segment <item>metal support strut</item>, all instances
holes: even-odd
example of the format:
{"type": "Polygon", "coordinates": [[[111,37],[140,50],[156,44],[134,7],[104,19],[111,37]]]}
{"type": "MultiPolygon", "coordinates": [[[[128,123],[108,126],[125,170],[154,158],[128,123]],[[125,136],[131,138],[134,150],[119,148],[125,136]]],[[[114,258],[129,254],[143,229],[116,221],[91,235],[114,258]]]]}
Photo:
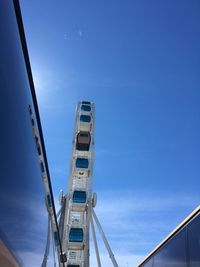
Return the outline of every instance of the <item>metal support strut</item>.
{"type": "Polygon", "coordinates": [[[97,243],[95,230],[94,225],[93,219],[91,215],[91,221],[92,235],[94,243],[95,250],[97,261],[98,267],[101,267],[101,263],[99,253],[98,247],[97,243]]]}
{"type": "Polygon", "coordinates": [[[116,261],[113,253],[107,240],[102,228],[100,223],[98,219],[94,210],[93,208],[92,210],[92,214],[97,226],[102,237],[104,243],[108,251],[109,255],[109,257],[110,257],[114,267],[119,267],[116,261]]]}

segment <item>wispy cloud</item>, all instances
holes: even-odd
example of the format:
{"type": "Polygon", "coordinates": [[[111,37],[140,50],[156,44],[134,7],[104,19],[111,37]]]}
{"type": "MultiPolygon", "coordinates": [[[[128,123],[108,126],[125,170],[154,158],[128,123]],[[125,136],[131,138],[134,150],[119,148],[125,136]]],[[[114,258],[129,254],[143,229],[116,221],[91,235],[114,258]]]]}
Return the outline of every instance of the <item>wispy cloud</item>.
{"type": "MultiPolygon", "coordinates": [[[[133,267],[137,265],[144,256],[145,255],[138,255],[129,253],[125,253],[119,254],[121,253],[115,253],[115,257],[119,266],[122,267],[133,267]]],[[[108,253],[104,252],[104,253],[100,255],[100,258],[102,266],[111,267],[113,267],[113,265],[109,256],[108,253]]],[[[96,258],[95,253],[92,249],[91,251],[90,264],[93,267],[98,267],[96,258]]]]}
{"type": "Polygon", "coordinates": [[[113,250],[122,266],[126,267],[128,263],[132,266],[136,266],[136,262],[140,261],[142,257],[148,253],[168,234],[200,203],[200,197],[192,195],[174,194],[167,195],[160,193],[141,191],[115,191],[117,192],[109,191],[105,192],[98,192],[99,200],[95,209],[101,223],[113,250]],[[131,260],[132,257],[135,260],[131,260]]]}

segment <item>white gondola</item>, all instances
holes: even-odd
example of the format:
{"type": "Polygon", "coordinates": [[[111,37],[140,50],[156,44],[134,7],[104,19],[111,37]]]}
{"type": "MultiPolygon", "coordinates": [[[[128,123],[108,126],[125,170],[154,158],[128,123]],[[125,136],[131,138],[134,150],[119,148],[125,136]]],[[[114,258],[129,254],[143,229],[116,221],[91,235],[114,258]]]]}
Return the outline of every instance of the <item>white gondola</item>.
{"type": "Polygon", "coordinates": [[[91,115],[87,115],[83,113],[81,115],[80,113],[79,124],[79,130],[82,131],[86,131],[90,132],[92,129],[92,119],[91,115]]]}
{"type": "Polygon", "coordinates": [[[82,227],[78,227],[72,226],[69,231],[68,244],[68,249],[73,250],[82,250],[84,245],[84,231],[82,227]]]}
{"type": "Polygon", "coordinates": [[[74,190],[71,201],[72,203],[71,202],[72,207],[72,211],[84,212],[86,210],[87,200],[87,194],[85,190],[80,190],[80,189],[78,190],[74,190]]]}

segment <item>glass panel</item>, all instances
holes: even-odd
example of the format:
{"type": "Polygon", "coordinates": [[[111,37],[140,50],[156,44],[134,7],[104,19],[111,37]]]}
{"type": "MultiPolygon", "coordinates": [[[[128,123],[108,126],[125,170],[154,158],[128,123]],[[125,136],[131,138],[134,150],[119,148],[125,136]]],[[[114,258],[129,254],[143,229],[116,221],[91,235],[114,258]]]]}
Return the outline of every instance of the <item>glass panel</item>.
{"type": "Polygon", "coordinates": [[[186,256],[186,229],[183,229],[183,230],[167,242],[167,244],[165,245],[155,254],[154,259],[154,267],[187,267],[186,256]]]}
{"type": "Polygon", "coordinates": [[[91,110],[91,106],[89,105],[82,105],[81,108],[82,111],[90,112],[91,110]]]}
{"type": "Polygon", "coordinates": [[[200,265],[200,215],[199,215],[187,226],[188,232],[188,241],[189,253],[189,257],[190,267],[199,267],[200,265]]]}
{"type": "Polygon", "coordinates": [[[82,132],[80,133],[80,137],[84,137],[89,138],[89,132],[84,132],[86,133],[82,132]]]}
{"type": "Polygon", "coordinates": [[[45,171],[43,162],[40,163],[41,168],[41,172],[44,173],[45,171]]]}
{"type": "Polygon", "coordinates": [[[84,158],[77,158],[76,161],[76,168],[88,168],[88,159],[84,158]]]}
{"type": "Polygon", "coordinates": [[[51,207],[51,201],[50,196],[51,195],[47,194],[47,203],[48,207],[51,207]]]}
{"type": "MultiPolygon", "coordinates": [[[[76,252],[74,251],[69,251],[69,259],[75,260],[76,258],[76,252]]],[[[68,266],[69,266],[69,265],[68,264],[68,266]]]]}
{"type": "Polygon", "coordinates": [[[70,230],[69,237],[69,241],[72,242],[83,242],[83,229],[81,228],[71,228],[70,230]]]}
{"type": "Polygon", "coordinates": [[[81,115],[80,117],[80,121],[83,122],[85,122],[90,123],[91,121],[91,117],[88,115],[81,115]]]}
{"type": "Polygon", "coordinates": [[[0,138],[1,142],[0,165],[0,246],[0,267],[9,266],[41,266],[45,249],[47,233],[48,220],[45,202],[44,188],[41,177],[41,174],[34,137],[32,131],[28,107],[33,106],[26,66],[25,64],[21,42],[13,2],[17,3],[17,1],[8,0],[4,1],[0,1],[0,33],[1,39],[0,60],[1,58],[0,71],[1,75],[0,82],[0,117],[1,125],[0,138]]]}
{"type": "Polygon", "coordinates": [[[84,191],[74,191],[73,198],[73,202],[76,203],[85,203],[86,201],[86,192],[84,191]]]}
{"type": "Polygon", "coordinates": [[[90,105],[91,103],[92,102],[86,101],[82,101],[82,104],[90,105]]]}
{"type": "Polygon", "coordinates": [[[91,139],[90,134],[89,132],[79,132],[77,136],[77,140],[76,147],[77,150],[86,151],[90,150],[89,149],[91,139]]]}

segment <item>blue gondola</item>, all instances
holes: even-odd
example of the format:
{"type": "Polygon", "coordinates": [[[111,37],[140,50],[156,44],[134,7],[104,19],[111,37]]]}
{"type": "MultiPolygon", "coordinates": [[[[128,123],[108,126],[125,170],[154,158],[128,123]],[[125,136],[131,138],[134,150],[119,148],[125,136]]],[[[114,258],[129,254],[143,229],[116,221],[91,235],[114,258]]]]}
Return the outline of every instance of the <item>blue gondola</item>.
{"type": "Polygon", "coordinates": [[[81,115],[80,118],[81,123],[82,122],[89,123],[91,122],[91,116],[87,115],[81,115]]]}
{"type": "Polygon", "coordinates": [[[90,112],[91,110],[91,106],[89,105],[82,104],[81,107],[82,112],[83,111],[90,112]]]}
{"type": "Polygon", "coordinates": [[[86,192],[84,191],[74,191],[72,200],[74,204],[75,203],[86,203],[86,192]]]}
{"type": "Polygon", "coordinates": [[[81,228],[71,228],[69,234],[69,242],[83,242],[83,229],[81,228]]]}
{"type": "Polygon", "coordinates": [[[87,169],[89,164],[88,159],[86,158],[77,158],[76,161],[76,168],[80,168],[87,169]]]}

